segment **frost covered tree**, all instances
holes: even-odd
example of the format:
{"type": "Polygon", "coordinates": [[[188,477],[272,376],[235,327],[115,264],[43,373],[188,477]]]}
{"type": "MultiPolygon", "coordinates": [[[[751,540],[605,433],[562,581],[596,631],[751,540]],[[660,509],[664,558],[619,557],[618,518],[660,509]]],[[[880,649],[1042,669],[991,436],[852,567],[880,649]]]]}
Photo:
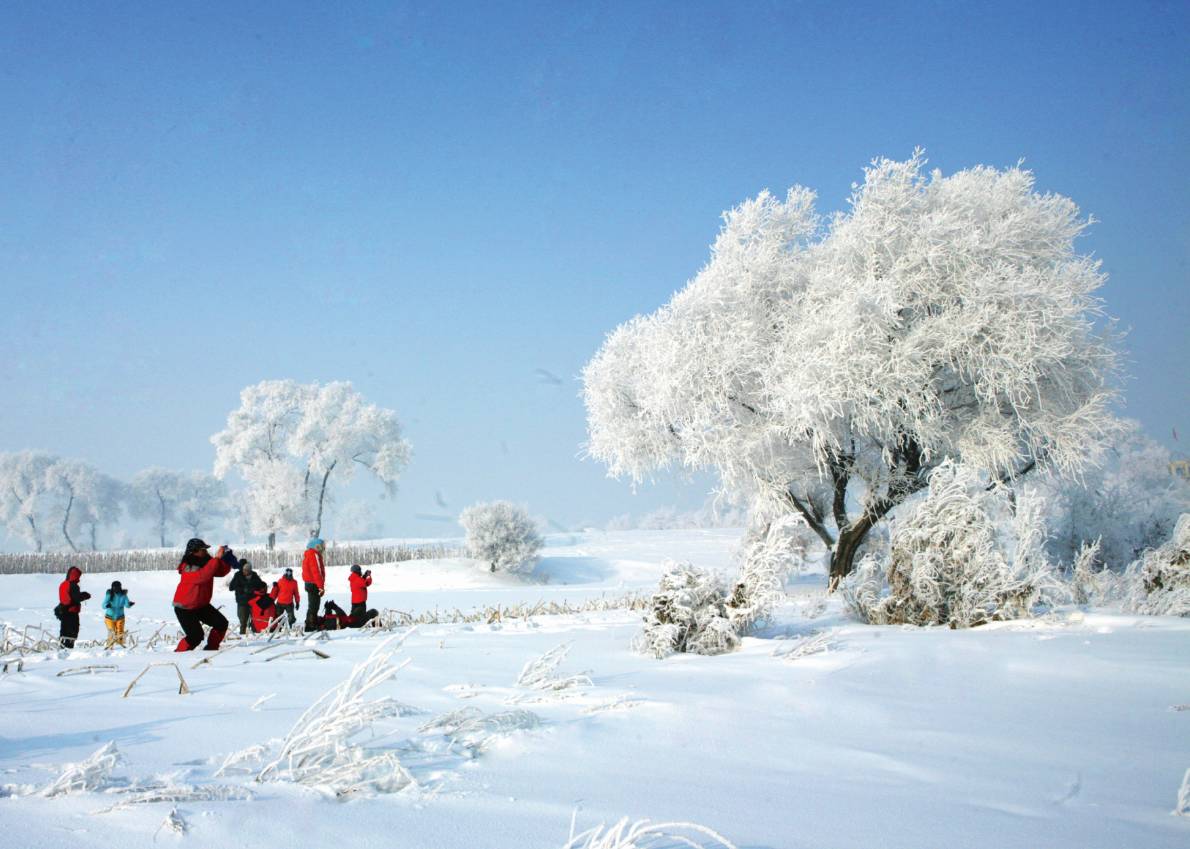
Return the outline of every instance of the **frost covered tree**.
{"type": "Polygon", "coordinates": [[[171,470],[159,467],[150,467],[136,474],[129,486],[129,505],[133,515],[149,520],[155,525],[161,548],[168,546],[167,532],[175,528],[186,528],[193,537],[200,535],[195,528],[210,527],[227,515],[229,504],[224,483],[206,473],[171,470]]]}
{"type": "Polygon", "coordinates": [[[526,572],[531,571],[543,542],[532,519],[526,509],[507,501],[496,501],[472,505],[462,511],[459,521],[465,531],[465,544],[471,556],[490,564],[491,571],[526,572]]]}
{"type": "Polygon", "coordinates": [[[1144,434],[1138,422],[1126,420],[1120,433],[1104,454],[1102,463],[1086,470],[1075,480],[1047,474],[1030,484],[1047,502],[1047,523],[1051,532],[1049,550],[1055,559],[1065,563],[1072,562],[1082,550],[1098,541],[1097,560],[1100,567],[1122,570],[1148,549],[1157,547],[1169,539],[1179,515],[1190,510],[1190,483],[1169,473],[1171,456],[1168,450],[1144,434]]]}
{"type": "Polygon", "coordinates": [[[736,501],[800,515],[830,551],[830,583],[849,573],[870,531],[906,499],[925,488],[930,471],[951,457],[994,479],[1011,481],[1040,466],[1068,474],[1084,468],[1113,433],[1112,388],[1117,359],[1110,339],[1095,328],[1103,307],[1095,293],[1104,281],[1097,262],[1076,252],[1074,242],[1088,224],[1069,198],[1035,192],[1032,174],[1024,170],[977,167],[951,175],[925,174],[919,151],[907,162],[876,160],[852,194],[850,208],[823,224],[813,210],[813,193],[797,186],[782,199],[765,192],[728,212],[708,262],[692,281],[657,312],[630,320],[610,334],[583,372],[590,455],[606,464],[610,474],[639,481],[664,468],[713,469],[736,501]]]}
{"type": "Polygon", "coordinates": [[[253,494],[254,512],[259,532],[269,533],[271,546],[277,532],[299,524],[319,534],[333,479],[338,485],[350,481],[358,468],[365,468],[391,491],[410,458],[410,448],[395,412],[366,402],[349,382],[299,384],[291,380],[261,382],[242,391],[240,406],[229,415],[226,428],[210,438],[216,449],[215,474],[222,478],[235,469],[244,478],[253,494]]]}
{"type": "Polygon", "coordinates": [[[45,539],[45,527],[52,496],[48,472],[60,458],[47,453],[36,451],[20,451],[0,454],[0,515],[9,534],[25,541],[39,552],[43,550],[45,539]]]}
{"type": "Polygon", "coordinates": [[[121,515],[126,497],[126,486],[81,460],[59,458],[49,465],[45,473],[46,488],[51,500],[55,503],[60,520],[59,529],[67,545],[74,551],[80,550],[72,535],[86,534],[92,551],[97,549],[98,527],[115,523],[121,515]]]}

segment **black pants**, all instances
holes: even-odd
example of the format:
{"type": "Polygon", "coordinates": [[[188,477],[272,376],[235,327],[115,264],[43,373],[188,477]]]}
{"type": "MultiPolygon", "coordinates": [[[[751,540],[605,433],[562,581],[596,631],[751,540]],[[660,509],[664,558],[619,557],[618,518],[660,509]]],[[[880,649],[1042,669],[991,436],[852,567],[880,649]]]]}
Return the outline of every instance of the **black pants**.
{"type": "Polygon", "coordinates": [[[305,582],[304,585],[307,595],[307,602],[308,606],[305,623],[307,632],[317,630],[318,622],[318,614],[320,607],[320,598],[321,594],[316,584],[309,582],[305,582]]]}
{"type": "Polygon", "coordinates": [[[296,620],[294,604],[290,603],[291,604],[278,604],[277,606],[279,613],[284,613],[290,626],[294,625],[296,620]]]}
{"type": "Polygon", "coordinates": [[[352,603],[350,611],[350,616],[354,623],[361,623],[364,619],[366,615],[366,602],[361,602],[359,603],[352,603]]]}
{"type": "Polygon", "coordinates": [[[237,603],[237,613],[239,624],[240,634],[246,634],[248,630],[249,624],[251,619],[249,605],[246,601],[242,603],[237,603]]]}
{"type": "Polygon", "coordinates": [[[70,649],[74,647],[80,628],[79,613],[63,613],[60,618],[60,643],[63,648],[70,649]]]}
{"type": "Polygon", "coordinates": [[[212,628],[208,648],[216,648],[221,640],[229,625],[227,618],[211,605],[209,604],[201,608],[191,609],[175,607],[175,613],[186,637],[178,647],[179,651],[196,649],[202,643],[204,635],[203,628],[204,624],[212,628]]]}

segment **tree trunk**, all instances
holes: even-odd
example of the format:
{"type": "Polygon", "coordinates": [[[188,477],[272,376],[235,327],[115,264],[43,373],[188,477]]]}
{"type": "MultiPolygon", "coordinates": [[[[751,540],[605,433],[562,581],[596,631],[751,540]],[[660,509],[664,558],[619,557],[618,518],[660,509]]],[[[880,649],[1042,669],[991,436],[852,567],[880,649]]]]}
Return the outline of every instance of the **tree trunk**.
{"type": "Polygon", "coordinates": [[[160,547],[166,548],[165,532],[166,518],[166,507],[165,500],[158,491],[157,493],[160,506],[159,527],[160,547]]]}
{"type": "Polygon", "coordinates": [[[68,525],[74,498],[72,494],[68,499],[64,514],[62,525],[62,532],[64,537],[72,550],[76,552],[79,550],[70,537],[68,530],[68,525]]]}
{"type": "Polygon", "coordinates": [[[276,536],[276,532],[270,532],[268,536],[267,549],[272,552],[275,548],[276,536]]]}
{"type": "Polygon", "coordinates": [[[93,522],[89,525],[90,531],[90,542],[92,551],[97,551],[97,523],[93,522]]]}
{"type": "Polygon", "coordinates": [[[319,497],[318,508],[314,531],[314,536],[321,536],[321,526],[324,504],[325,495],[330,474],[333,470],[337,462],[331,463],[324,474],[322,480],[319,497]]]}
{"type": "Polygon", "coordinates": [[[26,518],[31,528],[36,551],[40,553],[43,547],[41,538],[34,519],[32,515],[27,515],[26,518]]]}
{"type": "Polygon", "coordinates": [[[868,514],[864,514],[855,522],[840,530],[837,542],[831,553],[829,572],[828,590],[832,592],[837,588],[841,580],[850,574],[854,569],[854,560],[858,550],[875,522],[868,514]]]}

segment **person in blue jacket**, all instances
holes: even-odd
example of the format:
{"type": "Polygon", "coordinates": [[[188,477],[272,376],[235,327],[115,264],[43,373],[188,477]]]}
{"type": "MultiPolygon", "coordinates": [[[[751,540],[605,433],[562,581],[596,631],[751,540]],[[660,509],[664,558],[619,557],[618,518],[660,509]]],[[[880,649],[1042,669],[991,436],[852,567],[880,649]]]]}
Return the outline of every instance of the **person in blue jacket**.
{"type": "Polygon", "coordinates": [[[117,642],[121,647],[125,646],[125,609],[135,605],[129,598],[120,581],[114,581],[102,600],[105,617],[105,622],[108,634],[105,648],[111,649],[117,642]]]}

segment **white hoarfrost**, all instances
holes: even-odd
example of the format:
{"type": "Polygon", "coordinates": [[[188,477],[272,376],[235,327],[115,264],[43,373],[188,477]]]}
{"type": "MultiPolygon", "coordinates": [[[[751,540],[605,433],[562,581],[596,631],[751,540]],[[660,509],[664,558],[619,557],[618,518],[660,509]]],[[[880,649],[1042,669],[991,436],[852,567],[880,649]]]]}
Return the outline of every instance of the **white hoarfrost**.
{"type": "Polygon", "coordinates": [[[708,263],[687,286],[653,314],[636,317],[615,330],[583,371],[590,455],[606,464],[611,474],[639,480],[670,467],[713,470],[738,502],[760,497],[782,512],[800,514],[831,553],[831,581],[847,574],[869,531],[912,494],[925,488],[929,472],[947,458],[958,459],[992,478],[1013,480],[1040,466],[1068,473],[1086,468],[1116,430],[1111,410],[1117,354],[1095,327],[1102,316],[1100,263],[1075,251],[1075,240],[1088,224],[1069,198],[1035,192],[1032,174],[1018,167],[1001,170],[981,166],[953,174],[927,173],[920,152],[906,162],[876,160],[851,198],[851,209],[823,224],[813,210],[814,193],[797,186],[783,199],[764,193],[726,213],[708,263]]]}
{"type": "Polygon", "coordinates": [[[558,668],[567,656],[573,644],[568,642],[554,647],[541,656],[526,662],[516,681],[516,686],[536,690],[559,691],[594,685],[588,672],[563,676],[558,674],[558,668]]]}
{"type": "Polygon", "coordinates": [[[256,776],[257,781],[290,781],[326,790],[338,798],[362,792],[396,792],[415,782],[392,751],[371,751],[352,741],[380,719],[408,714],[408,707],[390,698],[370,699],[365,698],[373,689],[393,678],[404,664],[394,665],[391,660],[407,634],[386,640],[376,647],[366,660],[355,667],[348,679],[323,695],[299,718],[282,742],[275,758],[264,766],[256,776]]]}
{"type": "Polygon", "coordinates": [[[465,544],[471,557],[489,563],[491,571],[501,571],[527,573],[532,571],[543,542],[534,522],[526,509],[507,501],[495,501],[475,504],[463,510],[459,520],[466,534],[465,544]]]}
{"type": "Polygon", "coordinates": [[[116,766],[121,763],[122,758],[114,742],[109,741],[82,762],[66,764],[59,776],[39,791],[39,795],[49,798],[67,794],[100,790],[106,787],[116,766]]]}
{"type": "Polygon", "coordinates": [[[683,822],[652,823],[648,820],[631,821],[627,816],[609,827],[603,823],[582,833],[575,834],[575,817],[572,816],[570,838],[561,849],[669,849],[673,847],[685,847],[689,849],[737,849],[734,845],[721,835],[705,826],[683,822]]]}
{"type": "Polygon", "coordinates": [[[1014,517],[1010,516],[1010,494],[997,484],[990,487],[972,468],[947,462],[931,473],[928,493],[910,516],[897,523],[892,532],[890,560],[883,576],[874,556],[865,557],[856,573],[844,583],[845,598],[853,611],[863,621],[879,624],[945,625],[953,628],[972,627],[994,620],[1029,616],[1045,591],[1058,585],[1043,551],[1045,534],[1036,499],[1017,498],[1014,517]]]}

